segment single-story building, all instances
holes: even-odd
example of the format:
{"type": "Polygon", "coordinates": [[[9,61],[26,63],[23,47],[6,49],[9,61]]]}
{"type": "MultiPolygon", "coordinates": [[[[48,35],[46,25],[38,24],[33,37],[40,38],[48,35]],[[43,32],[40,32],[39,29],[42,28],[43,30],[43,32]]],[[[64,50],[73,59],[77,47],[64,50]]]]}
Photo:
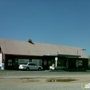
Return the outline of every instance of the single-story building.
{"type": "Polygon", "coordinates": [[[44,69],[49,69],[49,66],[53,64],[53,63],[57,66],[61,66],[59,65],[65,66],[67,69],[86,68],[87,70],[88,66],[88,58],[89,58],[84,52],[82,48],[76,47],[66,46],[50,44],[39,43],[31,42],[33,41],[29,39],[28,41],[22,41],[12,40],[0,39],[0,65],[3,61],[5,65],[5,69],[18,69],[18,65],[23,63],[32,62],[37,64],[38,65],[42,65],[44,69]]]}

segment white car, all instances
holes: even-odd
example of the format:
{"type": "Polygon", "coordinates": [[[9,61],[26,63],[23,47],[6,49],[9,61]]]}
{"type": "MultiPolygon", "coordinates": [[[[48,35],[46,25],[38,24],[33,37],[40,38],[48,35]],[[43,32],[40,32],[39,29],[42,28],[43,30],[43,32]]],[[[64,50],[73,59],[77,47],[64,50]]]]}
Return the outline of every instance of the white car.
{"type": "Polygon", "coordinates": [[[52,70],[65,70],[67,68],[65,66],[61,66],[53,67],[55,66],[50,66],[49,69],[52,70]]]}
{"type": "Polygon", "coordinates": [[[39,66],[33,63],[26,63],[28,64],[23,64],[19,65],[19,69],[24,70],[42,70],[44,68],[41,66],[39,66]]]}

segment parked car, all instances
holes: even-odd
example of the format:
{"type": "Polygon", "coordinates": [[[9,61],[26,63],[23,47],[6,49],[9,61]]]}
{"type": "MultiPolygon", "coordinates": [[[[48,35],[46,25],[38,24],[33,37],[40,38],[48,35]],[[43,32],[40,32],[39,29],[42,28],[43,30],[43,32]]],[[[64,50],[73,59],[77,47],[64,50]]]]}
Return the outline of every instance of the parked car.
{"type": "Polygon", "coordinates": [[[33,63],[26,63],[28,64],[23,64],[19,65],[19,69],[24,70],[28,70],[26,71],[31,70],[42,70],[44,68],[41,66],[39,66],[33,63]]]}
{"type": "Polygon", "coordinates": [[[52,70],[65,70],[67,68],[65,66],[61,66],[53,67],[55,66],[50,66],[49,69],[52,70]]]}

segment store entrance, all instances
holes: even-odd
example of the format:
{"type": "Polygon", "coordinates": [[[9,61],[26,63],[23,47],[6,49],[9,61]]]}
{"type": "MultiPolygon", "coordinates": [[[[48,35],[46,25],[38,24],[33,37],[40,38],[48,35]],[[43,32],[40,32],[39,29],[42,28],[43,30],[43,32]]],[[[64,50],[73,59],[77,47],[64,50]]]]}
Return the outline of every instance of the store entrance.
{"type": "Polygon", "coordinates": [[[6,68],[9,69],[14,69],[14,60],[10,59],[8,59],[6,63],[6,68]]]}
{"type": "Polygon", "coordinates": [[[53,65],[51,64],[54,63],[54,60],[43,60],[43,65],[42,65],[44,70],[49,70],[49,66],[53,65]]]}

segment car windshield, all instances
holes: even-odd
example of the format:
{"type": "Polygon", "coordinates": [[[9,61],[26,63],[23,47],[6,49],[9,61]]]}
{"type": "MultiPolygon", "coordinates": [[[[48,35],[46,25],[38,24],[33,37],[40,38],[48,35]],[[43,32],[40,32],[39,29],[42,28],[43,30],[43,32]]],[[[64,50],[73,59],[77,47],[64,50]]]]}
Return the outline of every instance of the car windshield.
{"type": "Polygon", "coordinates": [[[34,65],[35,66],[37,64],[30,63],[27,65],[34,65]]]}

